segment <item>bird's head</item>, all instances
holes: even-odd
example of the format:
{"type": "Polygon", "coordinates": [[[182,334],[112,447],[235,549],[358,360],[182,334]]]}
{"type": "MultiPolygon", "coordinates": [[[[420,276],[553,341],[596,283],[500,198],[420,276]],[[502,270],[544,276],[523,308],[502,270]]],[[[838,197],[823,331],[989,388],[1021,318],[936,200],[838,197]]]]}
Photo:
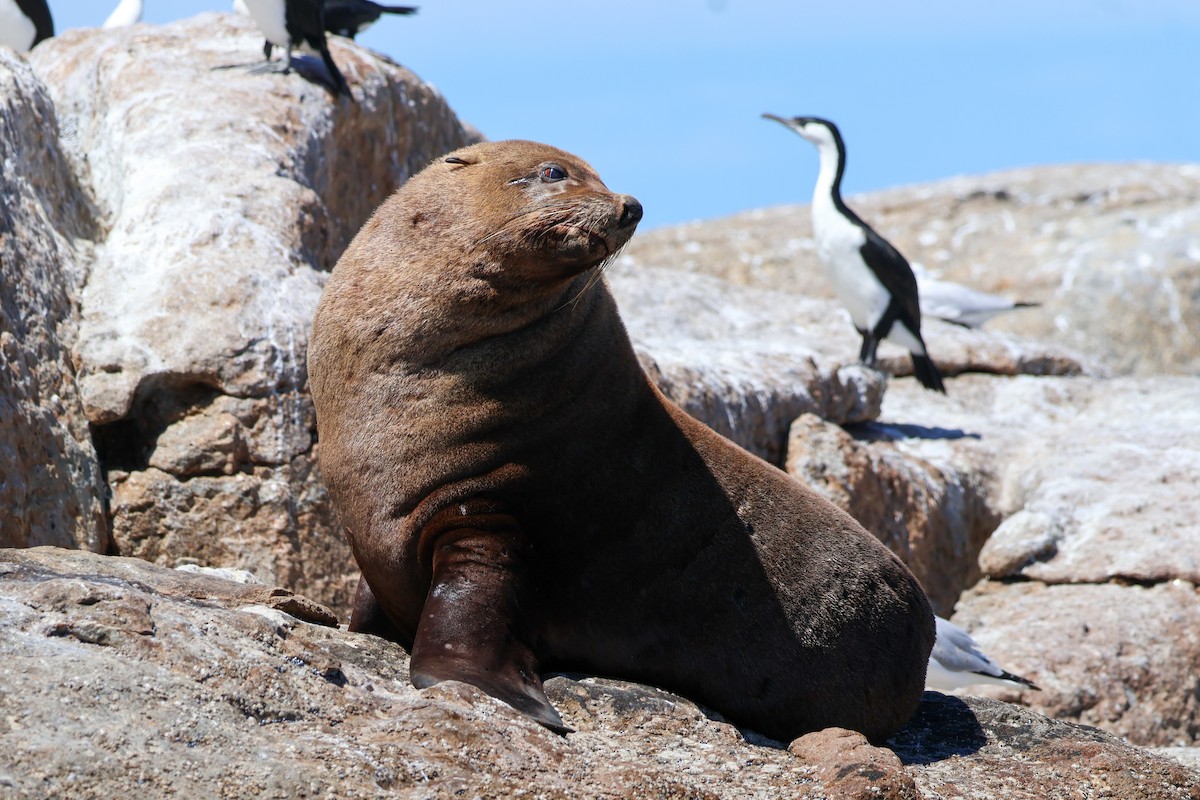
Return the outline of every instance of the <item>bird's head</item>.
{"type": "Polygon", "coordinates": [[[841,139],[840,133],[836,125],[831,121],[823,118],[811,116],[783,117],[769,113],[763,113],[763,118],[775,121],[783,125],[820,148],[836,146],[841,139]]]}

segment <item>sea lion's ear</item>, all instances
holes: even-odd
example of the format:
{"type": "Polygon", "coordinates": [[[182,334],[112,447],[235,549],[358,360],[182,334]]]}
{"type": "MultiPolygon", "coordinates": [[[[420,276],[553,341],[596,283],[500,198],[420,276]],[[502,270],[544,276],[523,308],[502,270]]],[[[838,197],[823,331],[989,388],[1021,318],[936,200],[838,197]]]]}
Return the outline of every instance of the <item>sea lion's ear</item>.
{"type": "Polygon", "coordinates": [[[474,162],[469,162],[464,159],[460,157],[454,156],[449,156],[444,159],[445,163],[453,164],[458,165],[467,165],[474,162]]]}

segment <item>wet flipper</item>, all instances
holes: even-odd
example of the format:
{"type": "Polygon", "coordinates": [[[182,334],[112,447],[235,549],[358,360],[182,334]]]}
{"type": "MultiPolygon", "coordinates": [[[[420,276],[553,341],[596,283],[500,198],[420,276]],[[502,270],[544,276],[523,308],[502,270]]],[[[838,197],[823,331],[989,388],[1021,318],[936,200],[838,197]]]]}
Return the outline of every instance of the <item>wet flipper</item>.
{"type": "Polygon", "coordinates": [[[557,733],[570,732],[543,692],[536,657],[528,644],[520,614],[525,583],[521,531],[513,516],[461,505],[438,514],[422,532],[422,549],[428,548],[432,564],[432,580],[413,646],[410,673],[414,686],[424,688],[448,679],[466,682],[503,701],[557,733]]]}

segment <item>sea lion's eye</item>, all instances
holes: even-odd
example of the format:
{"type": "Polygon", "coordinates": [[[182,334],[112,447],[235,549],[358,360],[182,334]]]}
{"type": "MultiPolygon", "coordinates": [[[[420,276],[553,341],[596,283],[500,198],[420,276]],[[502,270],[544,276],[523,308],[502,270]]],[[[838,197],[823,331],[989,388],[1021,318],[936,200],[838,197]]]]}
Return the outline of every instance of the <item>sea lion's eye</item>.
{"type": "Polygon", "coordinates": [[[541,168],[540,173],[541,179],[546,182],[554,182],[564,180],[567,176],[566,171],[557,165],[548,165],[541,168]]]}

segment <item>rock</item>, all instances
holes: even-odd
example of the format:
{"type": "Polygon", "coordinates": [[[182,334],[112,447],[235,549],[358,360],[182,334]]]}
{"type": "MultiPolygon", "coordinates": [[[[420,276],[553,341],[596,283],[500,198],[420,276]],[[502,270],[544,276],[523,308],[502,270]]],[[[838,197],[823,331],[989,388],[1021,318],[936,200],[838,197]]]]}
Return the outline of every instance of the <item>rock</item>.
{"type": "Polygon", "coordinates": [[[466,142],[464,131],[441,96],[406,70],[352,43],[335,42],[335,56],[355,87],[355,102],[331,100],[327,92],[298,75],[256,74],[230,66],[258,60],[263,36],[250,19],[230,14],[205,14],[163,26],[67,31],[30,56],[63,119],[63,141],[106,230],[83,295],[79,353],[84,400],[92,423],[105,424],[128,416],[146,391],[202,385],[245,398],[297,390],[303,383],[306,331],[322,286],[322,278],[366,217],[407,177],[437,155],[466,142]]]}
{"type": "MultiPolygon", "coordinates": [[[[649,234],[652,244],[639,249],[640,234],[631,241],[629,252],[608,269],[610,282],[634,341],[653,353],[686,363],[718,357],[718,375],[735,386],[761,380],[742,377],[740,372],[758,375],[754,368],[765,369],[772,388],[787,377],[774,362],[795,360],[794,372],[805,359],[815,359],[827,372],[830,360],[839,365],[857,364],[860,341],[845,311],[825,297],[815,300],[809,286],[788,282],[773,286],[758,282],[742,289],[722,276],[714,281],[694,260],[654,248],[656,231],[649,234]],[[753,360],[740,361],[743,352],[753,360]]],[[[938,337],[937,360],[946,375],[975,371],[1003,374],[1052,374],[1069,375],[1098,372],[1098,367],[1066,348],[995,332],[969,329],[933,320],[927,326],[938,337]]],[[[886,343],[880,351],[880,367],[894,375],[911,375],[911,363],[906,351],[886,343]]],[[[860,420],[873,417],[875,408],[872,404],[861,412],[860,420]]],[[[675,229],[681,236],[692,229],[675,229]]],[[[822,415],[837,421],[836,415],[822,415]]]]}
{"type": "Polygon", "coordinates": [[[992,504],[1003,520],[979,555],[981,567],[991,577],[1021,577],[1053,583],[1110,581],[1164,582],[1178,578],[1200,584],[1200,540],[1194,535],[1196,519],[1200,519],[1200,498],[1189,488],[1200,464],[1200,379],[1189,377],[1094,379],[1027,378],[998,379],[976,376],[959,380],[951,396],[932,398],[898,383],[888,394],[879,426],[866,426],[870,436],[893,438],[895,449],[912,456],[933,459],[964,459],[968,466],[991,460],[995,477],[992,504]],[[961,432],[956,438],[933,436],[895,424],[933,419],[944,429],[961,432]]]}
{"type": "Polygon", "coordinates": [[[242,584],[263,584],[253,573],[246,570],[241,570],[230,568],[224,568],[206,567],[194,564],[184,564],[174,568],[178,571],[193,574],[209,575],[242,584]]]}
{"type": "Polygon", "coordinates": [[[872,800],[880,798],[892,798],[902,800],[919,797],[912,775],[905,770],[898,756],[889,749],[872,746],[862,734],[841,728],[831,728],[801,736],[789,745],[788,750],[803,761],[816,765],[819,778],[827,787],[831,800],[872,800]]]}
{"type": "Polygon", "coordinates": [[[86,241],[95,223],[58,144],[56,115],[46,91],[24,60],[8,49],[0,52],[0,276],[0,509],[0,546],[60,545],[103,551],[109,542],[103,510],[103,476],[83,412],[71,349],[77,340],[77,294],[85,276],[86,241]]]}
{"type": "MultiPolygon", "coordinates": [[[[812,414],[804,414],[793,423],[788,440],[786,470],[850,514],[904,560],[922,584],[937,613],[948,617],[963,588],[979,580],[978,554],[1001,519],[989,495],[989,459],[929,460],[906,454],[894,448],[855,440],[847,431],[812,414]]],[[[933,438],[959,436],[955,432],[924,429],[920,432],[933,438]]]]}
{"type": "Polygon", "coordinates": [[[154,449],[148,460],[148,466],[182,477],[187,477],[209,473],[231,474],[250,461],[248,450],[242,436],[242,423],[227,407],[238,403],[237,399],[222,395],[209,405],[164,430],[157,438],[154,449]]]}
{"type": "Polygon", "coordinates": [[[827,731],[803,737],[787,748],[729,724],[680,696],[636,684],[584,676],[558,676],[547,681],[547,691],[576,733],[559,737],[471,686],[450,681],[419,692],[409,684],[405,652],[380,638],[311,623],[266,604],[278,589],[165,569],[142,561],[46,548],[0,551],[0,684],[21,689],[0,694],[1,788],[12,797],[205,795],[231,798],[321,796],[622,798],[645,797],[720,798],[939,797],[954,782],[966,796],[1043,797],[1084,797],[1105,785],[1121,798],[1194,798],[1199,772],[1173,760],[1128,745],[1101,731],[1069,725],[996,701],[927,695],[915,719],[883,749],[868,746],[847,732],[827,731]]]}
{"type": "Polygon", "coordinates": [[[987,580],[964,594],[954,621],[968,629],[984,650],[1001,659],[1007,668],[1035,681],[1041,691],[1018,691],[1000,687],[981,687],[977,693],[1020,702],[1046,715],[1095,725],[1142,745],[1167,746],[1194,745],[1200,738],[1200,681],[1195,668],[1200,662],[1200,593],[1192,583],[1173,581],[1146,587],[1112,583],[1047,585],[1040,582],[1002,583],[987,580]]]}
{"type": "Polygon", "coordinates": [[[315,462],[319,456],[315,453],[278,468],[259,468],[231,475],[199,476],[184,480],[153,468],[128,473],[110,472],[114,545],[122,553],[166,565],[195,564],[205,566],[217,565],[249,571],[264,582],[299,588],[345,616],[352,603],[358,573],[343,537],[315,462]]]}
{"type": "Polygon", "coordinates": [[[1175,760],[1194,770],[1200,770],[1200,747],[1165,747],[1163,748],[1150,748],[1153,752],[1175,760]]]}
{"type": "MultiPolygon", "coordinates": [[[[62,216],[45,219],[45,268],[66,271],[59,298],[48,300],[47,340],[62,352],[37,352],[44,364],[42,416],[28,410],[17,416],[62,447],[53,414],[69,421],[72,404],[78,410],[72,430],[91,456],[92,480],[70,480],[79,498],[62,504],[70,520],[83,524],[94,515],[93,550],[108,547],[97,453],[109,476],[113,549],[173,565],[200,562],[255,570],[264,580],[285,582],[345,611],[356,571],[313,467],[315,420],[304,386],[307,333],[326,273],[362,222],[399,183],[440,153],[468,143],[470,137],[437,91],[388,59],[341,39],[330,46],[354,89],[356,101],[337,100],[299,75],[252,74],[240,67],[258,60],[263,36],[249,19],[226,14],[207,14],[167,25],[65,31],[29,56],[45,90],[28,74],[33,107],[13,144],[33,177],[50,187],[41,204],[62,216]],[[52,124],[51,100],[60,120],[61,136],[52,124]],[[70,382],[49,373],[59,363],[70,382]],[[54,335],[56,321],[67,336],[60,342],[54,335]]],[[[5,533],[4,544],[69,543],[66,520],[23,522],[51,539],[5,533]]],[[[73,454],[61,478],[88,477],[73,454]]],[[[52,509],[67,493],[45,491],[52,509]]],[[[45,449],[22,446],[36,464],[45,449]]],[[[4,432],[5,446],[29,435],[4,432]]]]}
{"type": "Polygon", "coordinates": [[[913,720],[887,743],[905,764],[915,768],[915,780],[920,797],[932,798],[953,797],[968,800],[1044,800],[1090,800],[1097,797],[1117,797],[1127,800],[1156,797],[1200,798],[1200,774],[1173,760],[1150,754],[1097,729],[1056,721],[1017,706],[981,698],[955,698],[928,691],[913,720]]]}
{"type": "Polygon", "coordinates": [[[967,629],[996,661],[1041,685],[1043,692],[988,688],[975,691],[1022,702],[1053,716],[1094,724],[1144,745],[1192,745],[1200,732],[1194,664],[1200,662],[1195,633],[1200,543],[1193,534],[1200,511],[1188,477],[1200,470],[1200,419],[1193,399],[1200,396],[1200,379],[1168,376],[1114,379],[961,375],[948,396],[935,395],[899,380],[891,385],[878,421],[851,427],[855,437],[808,417],[797,421],[788,461],[792,471],[851,511],[910,562],[942,612],[967,629]],[[974,523],[984,532],[988,519],[1002,520],[979,550],[980,536],[967,535],[974,523]],[[981,573],[992,580],[958,598],[981,573]],[[919,546],[927,535],[934,558],[919,546]],[[940,501],[962,491],[955,503],[940,501]],[[976,551],[982,571],[971,564],[976,551]]]}
{"type": "MultiPolygon", "coordinates": [[[[623,319],[646,369],[664,392],[695,417],[752,452],[780,466],[791,421],[807,412],[840,424],[869,420],[877,416],[883,390],[882,375],[857,364],[858,339],[844,334],[847,324],[827,301],[813,301],[797,295],[736,286],[712,277],[653,267],[636,268],[623,259],[608,269],[609,281],[623,319]]],[[[1085,368],[1063,351],[984,332],[958,329],[950,336],[958,345],[965,362],[1000,372],[1059,370],[1072,374],[1085,368]]],[[[893,359],[889,368],[901,374],[911,370],[906,357],[893,359]]]]}
{"type": "Polygon", "coordinates": [[[647,371],[665,393],[692,415],[755,454],[781,465],[788,427],[798,414],[811,412],[840,423],[875,418],[884,392],[880,373],[850,365],[856,354],[829,335],[828,306],[799,298],[737,287],[713,278],[664,269],[626,270],[618,266],[610,268],[610,285],[631,338],[647,371]]]}
{"type": "MultiPolygon", "coordinates": [[[[1074,350],[1118,373],[1197,373],[1200,363],[1200,215],[1200,165],[1106,164],[1030,168],[948,180],[852,197],[849,204],[929,275],[1020,300],[1042,303],[1040,307],[1005,315],[987,324],[990,331],[1009,332],[1074,350]]],[[[721,276],[737,283],[831,299],[833,292],[816,258],[807,206],[788,206],[651,231],[634,239],[624,257],[636,266],[664,265],[721,276]]],[[[951,374],[963,371],[961,357],[945,340],[952,327],[937,322],[924,330],[932,355],[951,374]]]]}

